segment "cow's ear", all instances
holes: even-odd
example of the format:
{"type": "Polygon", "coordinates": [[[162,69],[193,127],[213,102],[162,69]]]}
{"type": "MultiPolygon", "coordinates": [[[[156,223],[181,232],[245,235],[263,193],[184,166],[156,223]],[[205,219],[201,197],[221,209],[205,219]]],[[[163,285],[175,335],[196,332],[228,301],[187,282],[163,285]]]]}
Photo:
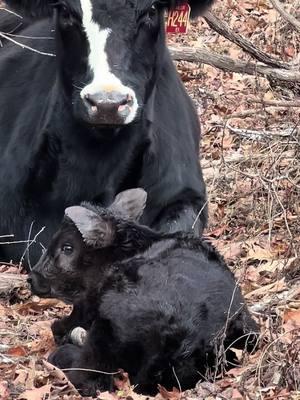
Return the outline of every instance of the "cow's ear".
{"type": "Polygon", "coordinates": [[[208,8],[213,4],[214,0],[171,0],[171,8],[175,7],[176,5],[180,5],[185,3],[188,2],[191,8],[191,14],[192,18],[196,17],[200,15],[208,8]]]}
{"type": "Polygon", "coordinates": [[[94,248],[102,248],[110,246],[113,243],[115,230],[112,223],[108,220],[103,219],[100,215],[84,207],[78,206],[68,207],[65,211],[65,215],[72,220],[81,234],[86,244],[94,248]]]}
{"type": "Polygon", "coordinates": [[[142,216],[145,206],[146,206],[147,194],[144,189],[139,188],[134,189],[130,189],[122,192],[117,195],[113,203],[109,208],[112,211],[121,217],[125,219],[134,220],[138,220],[142,216]]]}
{"type": "Polygon", "coordinates": [[[42,18],[47,17],[52,15],[53,11],[53,6],[55,2],[54,0],[6,0],[5,2],[8,7],[12,10],[19,14],[23,17],[38,18],[42,18]]]}

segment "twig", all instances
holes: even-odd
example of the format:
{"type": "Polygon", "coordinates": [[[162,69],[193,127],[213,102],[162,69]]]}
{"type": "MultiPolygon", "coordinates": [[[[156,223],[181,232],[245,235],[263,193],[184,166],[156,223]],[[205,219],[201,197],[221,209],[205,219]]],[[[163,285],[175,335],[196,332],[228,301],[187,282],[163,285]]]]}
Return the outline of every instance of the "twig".
{"type": "Polygon", "coordinates": [[[21,240],[19,241],[3,242],[0,241],[0,245],[8,245],[17,244],[21,244],[28,243],[28,240],[21,240]]]}
{"type": "Polygon", "coordinates": [[[1,362],[5,364],[14,364],[15,362],[15,361],[9,358],[5,355],[4,354],[0,354],[1,362]]]}
{"type": "Polygon", "coordinates": [[[224,116],[224,119],[227,120],[235,118],[246,118],[255,115],[257,119],[258,117],[265,118],[265,115],[259,114],[258,115],[258,111],[261,112],[265,112],[268,110],[266,109],[262,110],[258,110],[257,108],[253,109],[250,109],[235,113],[224,116]]]}
{"type": "Polygon", "coordinates": [[[45,230],[45,226],[41,228],[39,232],[38,231],[32,240],[30,240],[31,232],[33,227],[34,221],[33,221],[30,226],[29,235],[29,240],[26,242],[28,243],[23,253],[19,263],[19,265],[20,267],[27,253],[28,255],[28,263],[30,271],[32,269],[29,257],[29,252],[30,248],[33,243],[36,243],[36,240],[41,233],[45,230]]]}
{"type": "Polygon", "coordinates": [[[49,35],[49,37],[45,36],[46,37],[40,36],[42,37],[27,36],[16,34],[5,32],[5,34],[11,37],[21,38],[24,39],[41,40],[55,40],[55,38],[54,37],[50,37],[49,35]]]}
{"type": "Polygon", "coordinates": [[[6,34],[2,32],[0,32],[0,39],[1,37],[3,38],[9,41],[10,41],[15,44],[24,49],[26,49],[38,54],[52,57],[56,57],[56,55],[52,53],[43,52],[26,45],[19,42],[15,40],[8,34],[6,34]]]}
{"type": "Polygon", "coordinates": [[[273,182],[272,184],[272,189],[279,204],[282,210],[286,227],[286,228],[291,240],[293,240],[293,236],[290,229],[287,216],[287,211],[282,202],[279,196],[278,195],[276,188],[275,189],[273,182]]]}
{"type": "Polygon", "coordinates": [[[300,22],[293,16],[287,12],[278,0],[270,0],[273,6],[287,22],[291,24],[299,33],[300,31],[300,22]]]}
{"type": "MultiPolygon", "coordinates": [[[[291,333],[292,332],[297,331],[297,328],[294,328],[281,334],[266,346],[266,347],[262,353],[259,360],[257,370],[258,388],[262,388],[262,375],[261,370],[263,367],[263,363],[262,365],[265,356],[266,356],[270,348],[283,337],[286,335],[291,333]]],[[[261,400],[265,399],[264,398],[261,390],[259,390],[259,392],[261,400]]]]}
{"type": "Polygon", "coordinates": [[[179,380],[175,370],[174,366],[172,366],[172,371],[177,382],[178,386],[179,392],[182,393],[182,388],[179,380]]]}
{"type": "Polygon", "coordinates": [[[15,12],[11,10],[4,7],[0,7],[0,11],[5,11],[18,17],[18,18],[23,19],[23,17],[15,12]]]}
{"type": "Polygon", "coordinates": [[[215,31],[230,41],[237,45],[252,56],[257,60],[272,67],[277,68],[289,69],[292,67],[288,64],[275,59],[254,46],[249,40],[231,30],[229,26],[224,22],[216,16],[210,12],[206,12],[204,18],[209,26],[215,31]]]}
{"type": "Polygon", "coordinates": [[[64,368],[60,370],[64,372],[71,371],[77,371],[92,372],[100,374],[109,375],[116,375],[120,373],[120,371],[113,372],[109,372],[98,370],[82,368],[64,368]]]}
{"type": "Polygon", "coordinates": [[[207,205],[208,201],[206,201],[201,208],[198,213],[192,225],[192,229],[194,229],[196,224],[204,209],[207,205]]]}

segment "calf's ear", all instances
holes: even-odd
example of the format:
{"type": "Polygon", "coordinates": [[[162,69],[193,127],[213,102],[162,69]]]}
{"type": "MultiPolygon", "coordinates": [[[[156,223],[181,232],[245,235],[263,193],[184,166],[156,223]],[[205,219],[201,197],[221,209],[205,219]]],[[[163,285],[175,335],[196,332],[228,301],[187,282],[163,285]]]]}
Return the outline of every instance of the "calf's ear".
{"type": "Polygon", "coordinates": [[[114,201],[110,207],[111,212],[112,211],[122,218],[132,220],[137,220],[141,217],[143,212],[146,205],[147,195],[146,191],[140,188],[131,189],[121,192],[116,196],[114,201]]]}
{"type": "Polygon", "coordinates": [[[52,15],[53,11],[53,6],[55,2],[54,0],[6,0],[5,2],[8,7],[12,10],[25,17],[38,18],[42,18],[47,17],[52,15]]]}
{"type": "Polygon", "coordinates": [[[114,229],[110,221],[106,221],[100,216],[94,212],[86,208],[79,206],[68,207],[65,211],[65,215],[72,220],[75,225],[81,234],[86,244],[94,248],[102,248],[110,246],[112,244],[114,237],[114,229]]]}
{"type": "Polygon", "coordinates": [[[201,14],[209,7],[213,4],[214,0],[172,0],[168,3],[170,3],[170,8],[172,8],[176,6],[177,5],[181,5],[185,3],[189,4],[191,8],[191,14],[192,18],[199,16],[201,14]]]}

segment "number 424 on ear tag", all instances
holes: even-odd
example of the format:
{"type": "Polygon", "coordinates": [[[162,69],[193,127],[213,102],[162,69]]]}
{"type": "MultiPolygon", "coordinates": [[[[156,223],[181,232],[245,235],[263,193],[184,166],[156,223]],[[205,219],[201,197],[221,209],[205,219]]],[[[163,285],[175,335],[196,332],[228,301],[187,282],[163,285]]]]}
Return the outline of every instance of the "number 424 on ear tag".
{"type": "Polygon", "coordinates": [[[169,12],[167,18],[166,29],[167,33],[187,33],[189,24],[189,20],[191,11],[191,8],[188,3],[178,6],[169,12]]]}

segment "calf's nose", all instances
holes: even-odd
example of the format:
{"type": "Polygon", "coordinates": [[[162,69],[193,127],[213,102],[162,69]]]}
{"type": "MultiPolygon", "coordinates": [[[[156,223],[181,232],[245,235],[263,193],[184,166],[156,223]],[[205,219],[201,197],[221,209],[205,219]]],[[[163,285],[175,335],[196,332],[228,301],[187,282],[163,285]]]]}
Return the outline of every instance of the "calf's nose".
{"type": "Polygon", "coordinates": [[[121,93],[117,91],[113,91],[109,92],[104,91],[93,94],[85,93],[84,99],[88,112],[92,119],[99,123],[104,124],[120,124],[124,123],[126,119],[129,115],[132,109],[134,101],[132,96],[128,93],[121,93]]]}
{"type": "Polygon", "coordinates": [[[49,294],[50,292],[50,287],[47,282],[45,278],[43,278],[40,274],[33,271],[28,275],[27,282],[30,284],[32,292],[37,295],[41,296],[45,296],[49,294]]]}

